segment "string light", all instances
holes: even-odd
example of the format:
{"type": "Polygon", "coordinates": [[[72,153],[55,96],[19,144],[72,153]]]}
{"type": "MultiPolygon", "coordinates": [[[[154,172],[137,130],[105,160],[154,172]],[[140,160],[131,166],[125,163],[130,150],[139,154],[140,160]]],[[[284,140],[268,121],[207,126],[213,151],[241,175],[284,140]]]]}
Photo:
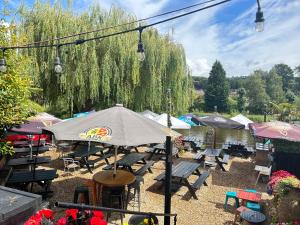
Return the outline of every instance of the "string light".
{"type": "Polygon", "coordinates": [[[0,72],[5,73],[7,70],[6,61],[4,57],[4,53],[5,49],[3,49],[2,52],[2,59],[0,59],[0,72]]]}
{"type": "Polygon", "coordinates": [[[261,10],[260,4],[259,0],[257,0],[257,2],[258,8],[256,13],[255,28],[257,32],[262,32],[264,29],[264,21],[263,12],[261,10]]]}
{"type": "Polygon", "coordinates": [[[140,28],[139,31],[139,39],[137,53],[138,53],[138,57],[139,61],[143,61],[145,60],[145,56],[144,47],[142,41],[142,34],[143,28],[140,28]]]}
{"type": "Polygon", "coordinates": [[[56,74],[61,74],[62,72],[62,68],[61,61],[59,55],[59,50],[61,46],[59,44],[57,47],[57,55],[54,62],[54,70],[56,74]]]}

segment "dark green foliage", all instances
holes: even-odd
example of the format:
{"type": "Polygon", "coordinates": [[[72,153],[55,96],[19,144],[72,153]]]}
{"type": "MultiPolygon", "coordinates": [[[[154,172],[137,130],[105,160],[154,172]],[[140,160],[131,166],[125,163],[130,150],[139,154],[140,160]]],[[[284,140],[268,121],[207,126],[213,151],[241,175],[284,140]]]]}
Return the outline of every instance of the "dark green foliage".
{"type": "Polygon", "coordinates": [[[285,92],[289,89],[293,89],[294,81],[294,73],[293,71],[288,65],[284,64],[276,64],[273,68],[278,75],[282,77],[283,85],[282,87],[285,92]]]}
{"type": "Polygon", "coordinates": [[[231,91],[232,90],[237,90],[241,88],[245,88],[245,84],[247,80],[247,77],[241,76],[243,77],[232,77],[228,78],[229,83],[231,91]]]}
{"type": "Polygon", "coordinates": [[[207,86],[208,78],[204,77],[200,77],[194,76],[192,77],[193,81],[194,87],[196,90],[205,90],[207,86]]]}
{"type": "Polygon", "coordinates": [[[272,101],[278,103],[284,102],[285,94],[282,88],[282,77],[281,77],[277,75],[275,70],[273,68],[266,76],[266,92],[269,96],[272,101]]]}
{"type": "Polygon", "coordinates": [[[241,89],[238,89],[237,107],[238,111],[240,112],[244,112],[246,108],[246,90],[243,88],[239,88],[241,89]]]}
{"type": "MultiPolygon", "coordinates": [[[[192,84],[186,64],[184,50],[181,45],[174,43],[168,35],[161,36],[156,29],[146,29],[143,33],[143,41],[146,55],[146,59],[143,63],[138,61],[137,53],[138,33],[130,33],[118,36],[85,43],[77,46],[63,46],[60,53],[63,66],[63,72],[61,76],[57,76],[52,69],[55,56],[55,49],[45,48],[32,49],[25,52],[34,59],[32,72],[35,78],[35,84],[44,90],[40,97],[40,102],[50,107],[51,111],[56,114],[60,113],[66,116],[73,113],[93,109],[102,109],[112,106],[117,103],[122,103],[127,107],[137,111],[148,109],[158,112],[166,111],[166,100],[165,95],[167,87],[172,89],[172,99],[174,112],[179,113],[187,110],[192,103],[191,89],[192,84]]],[[[58,3],[53,7],[47,3],[36,2],[31,10],[23,10],[21,14],[23,31],[28,37],[29,41],[38,41],[90,30],[98,29],[135,20],[136,19],[119,8],[112,8],[109,13],[96,6],[80,15],[75,14],[69,9],[65,10],[58,3]]],[[[80,38],[90,38],[131,28],[138,26],[138,24],[133,24],[126,27],[117,28],[81,36],[80,38]]],[[[67,41],[74,41],[74,38],[67,41]]]]}
{"type": "Polygon", "coordinates": [[[227,101],[229,94],[229,85],[227,80],[226,79],[226,74],[220,62],[216,61],[213,66],[209,76],[208,81],[207,87],[205,93],[205,110],[209,112],[214,111],[214,108],[216,105],[219,112],[226,112],[228,109],[228,101],[227,101]]]}
{"type": "Polygon", "coordinates": [[[286,90],[288,91],[286,92],[285,97],[288,103],[294,103],[294,102],[296,98],[295,94],[290,90],[286,90]]]}
{"type": "Polygon", "coordinates": [[[247,96],[249,100],[248,110],[252,113],[257,114],[263,114],[266,109],[266,105],[269,101],[269,97],[266,92],[265,89],[265,84],[262,78],[262,72],[260,71],[255,71],[254,74],[253,74],[248,77],[247,88],[247,96]]]}

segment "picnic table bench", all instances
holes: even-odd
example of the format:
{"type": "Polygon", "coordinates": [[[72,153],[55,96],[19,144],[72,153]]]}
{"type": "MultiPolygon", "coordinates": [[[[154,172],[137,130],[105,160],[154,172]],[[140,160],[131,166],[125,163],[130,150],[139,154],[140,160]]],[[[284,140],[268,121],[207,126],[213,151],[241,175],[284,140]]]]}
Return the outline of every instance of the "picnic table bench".
{"type": "Polygon", "coordinates": [[[114,154],[109,151],[104,152],[104,148],[100,147],[91,146],[89,150],[88,151],[88,146],[82,146],[78,147],[81,148],[78,150],[74,149],[74,152],[68,154],[69,157],[76,158],[80,158],[80,160],[79,161],[81,166],[85,166],[91,174],[92,172],[91,167],[94,167],[94,164],[102,160],[105,160],[106,164],[109,164],[108,158],[110,158],[114,154]],[[99,157],[93,160],[89,160],[88,157],[91,155],[97,156],[99,157]]]}
{"type": "MultiPolygon", "coordinates": [[[[148,159],[149,160],[151,160],[155,153],[156,154],[161,154],[165,155],[166,149],[166,148],[165,144],[158,144],[154,146],[153,147],[148,149],[148,150],[146,151],[151,153],[148,159]]],[[[177,147],[173,146],[172,151],[172,156],[174,156],[178,158],[179,157],[178,154],[179,151],[177,147]]]]}
{"type": "Polygon", "coordinates": [[[57,170],[35,170],[33,171],[17,171],[12,173],[7,182],[7,185],[11,185],[16,186],[25,187],[30,183],[36,183],[41,186],[44,190],[43,193],[47,194],[52,192],[49,190],[52,180],[58,177],[57,172],[57,170]]]}
{"type": "Polygon", "coordinates": [[[208,157],[214,157],[215,159],[215,163],[221,167],[222,171],[226,171],[223,165],[223,164],[227,164],[229,160],[229,155],[224,154],[223,158],[220,157],[221,153],[221,149],[214,149],[208,148],[203,152],[198,152],[194,157],[194,159],[198,161],[199,163],[204,162],[205,164],[205,158],[208,157]]]}
{"type": "MultiPolygon", "coordinates": [[[[45,152],[49,150],[49,146],[45,145],[46,146],[38,146],[40,147],[34,146],[32,148],[32,152],[33,154],[45,152]]],[[[19,147],[21,148],[14,147],[15,154],[16,153],[30,153],[31,149],[30,147],[19,147]]]]}
{"type": "Polygon", "coordinates": [[[17,166],[31,165],[35,164],[35,165],[39,164],[43,164],[48,163],[52,160],[51,159],[50,157],[33,157],[31,161],[29,157],[24,157],[20,158],[10,159],[7,163],[8,166],[16,167],[17,166]]]}
{"type": "MultiPolygon", "coordinates": [[[[146,154],[142,153],[129,153],[131,154],[126,155],[122,158],[116,162],[116,164],[117,168],[122,167],[120,168],[126,169],[132,173],[137,174],[142,174],[146,172],[147,170],[152,173],[151,167],[154,163],[154,161],[147,161],[144,159],[148,156],[146,154]],[[142,164],[143,166],[138,170],[134,172],[133,168],[131,167],[135,164],[142,164]]],[[[113,169],[113,164],[111,164],[103,168],[105,170],[113,169]]]]}
{"type": "MultiPolygon", "coordinates": [[[[172,185],[186,186],[189,190],[194,199],[198,199],[195,193],[195,191],[199,189],[203,184],[207,186],[206,180],[210,173],[206,171],[201,174],[199,170],[200,165],[201,164],[187,161],[182,161],[176,165],[172,165],[172,185]],[[189,183],[188,178],[192,175],[197,175],[198,179],[192,184],[189,183]]],[[[154,180],[160,181],[164,181],[165,177],[165,171],[158,176],[154,180]]]]}

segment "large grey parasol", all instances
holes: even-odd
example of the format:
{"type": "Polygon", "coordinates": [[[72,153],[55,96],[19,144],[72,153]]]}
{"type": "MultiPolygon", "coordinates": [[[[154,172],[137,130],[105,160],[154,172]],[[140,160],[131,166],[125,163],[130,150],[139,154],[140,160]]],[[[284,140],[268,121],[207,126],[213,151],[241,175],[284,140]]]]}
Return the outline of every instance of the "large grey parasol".
{"type": "Polygon", "coordinates": [[[175,137],[180,135],[180,134],[165,127],[152,120],[145,117],[118,104],[117,106],[93,113],[84,117],[75,118],[49,127],[43,128],[43,130],[51,132],[55,135],[56,140],[82,141],[106,143],[116,146],[116,150],[120,146],[136,146],[154,143],[164,143],[166,136],[171,136],[175,137]]]}

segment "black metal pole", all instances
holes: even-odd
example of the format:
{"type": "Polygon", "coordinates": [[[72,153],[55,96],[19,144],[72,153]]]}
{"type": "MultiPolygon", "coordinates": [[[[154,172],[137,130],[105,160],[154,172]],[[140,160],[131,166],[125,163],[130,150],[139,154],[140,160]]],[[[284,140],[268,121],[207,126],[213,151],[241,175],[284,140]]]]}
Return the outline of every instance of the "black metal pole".
{"type": "MultiPolygon", "coordinates": [[[[168,136],[166,138],[166,159],[165,163],[166,163],[165,182],[165,207],[164,212],[165,214],[169,214],[171,211],[171,183],[172,165],[172,145],[171,138],[172,137],[168,136]]],[[[169,216],[165,216],[164,219],[164,225],[170,225],[170,218],[169,216]]]]}

